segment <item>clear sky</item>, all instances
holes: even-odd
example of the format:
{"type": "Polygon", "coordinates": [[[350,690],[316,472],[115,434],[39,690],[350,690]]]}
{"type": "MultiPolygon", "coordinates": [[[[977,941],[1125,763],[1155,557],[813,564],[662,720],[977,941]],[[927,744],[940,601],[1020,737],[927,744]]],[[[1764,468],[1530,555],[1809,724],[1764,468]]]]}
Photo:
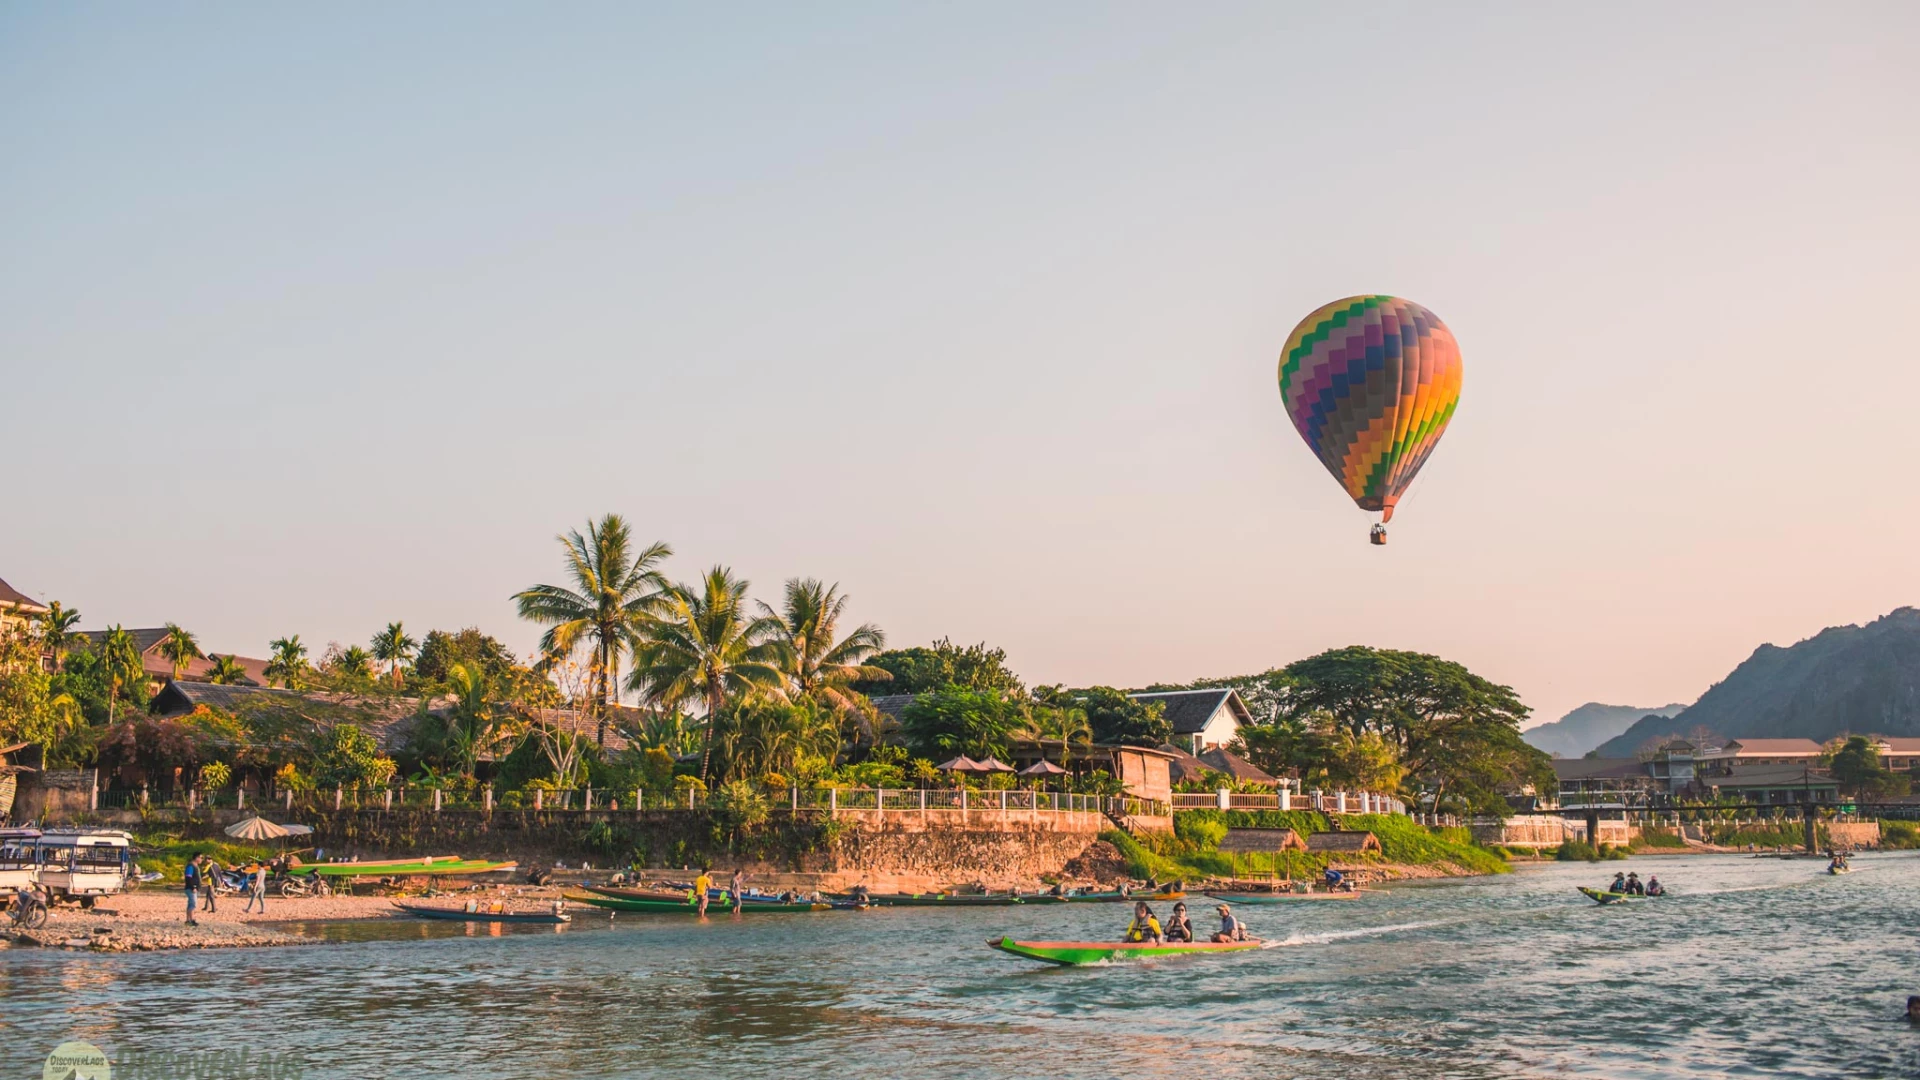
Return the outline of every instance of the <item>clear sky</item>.
{"type": "Polygon", "coordinates": [[[992,641],[1030,682],[1138,684],[1257,670],[1354,642],[1436,652],[1517,688],[1544,720],[1586,700],[1649,705],[1691,700],[1753,650],[1920,601],[1920,497],[1913,488],[1920,378],[1920,4],[1379,5],[727,5],[391,5],[29,4],[0,5],[0,421],[10,453],[0,513],[0,578],[83,610],[86,625],[183,623],[210,649],[262,655],[271,636],[363,642],[382,624],[484,628],[524,651],[537,634],[512,616],[513,590],[562,577],[556,533],[611,510],[676,548],[678,577],[724,561],[771,599],[786,576],[836,579],[897,644],[992,641]],[[1322,302],[1366,291],[1408,296],[1445,318],[1465,354],[1464,401],[1443,444],[1401,505],[1385,549],[1285,421],[1274,384],[1277,351],[1294,322],[1322,302]]]}

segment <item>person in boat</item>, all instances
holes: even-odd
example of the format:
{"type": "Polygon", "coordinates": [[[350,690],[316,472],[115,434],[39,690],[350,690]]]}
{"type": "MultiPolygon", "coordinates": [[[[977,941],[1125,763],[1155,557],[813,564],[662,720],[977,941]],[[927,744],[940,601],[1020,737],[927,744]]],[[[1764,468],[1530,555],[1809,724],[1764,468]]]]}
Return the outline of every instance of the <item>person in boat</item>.
{"type": "Polygon", "coordinates": [[[1245,940],[1246,936],[1244,925],[1233,914],[1229,905],[1222,903],[1216,909],[1221,919],[1221,930],[1210,939],[1216,943],[1225,943],[1245,940]]]}
{"type": "Polygon", "coordinates": [[[1641,896],[1645,895],[1645,888],[1638,876],[1636,871],[1627,875],[1625,890],[1629,895],[1641,896]]]}
{"type": "Polygon", "coordinates": [[[1053,897],[1064,898],[1070,895],[1070,890],[1064,878],[1055,882],[1049,892],[1053,897]]]}
{"type": "Polygon", "coordinates": [[[1617,872],[1615,878],[1608,887],[1606,891],[1623,894],[1627,893],[1627,882],[1624,872],[1617,872]]]}
{"type": "Polygon", "coordinates": [[[1134,917],[1126,932],[1125,941],[1134,943],[1143,942],[1161,943],[1164,939],[1161,925],[1145,902],[1138,902],[1135,907],[1134,917]]]}
{"type": "Polygon", "coordinates": [[[1656,875],[1650,875],[1645,884],[1644,896],[1653,897],[1663,896],[1665,892],[1664,886],[1659,881],[1656,875]]]}
{"type": "Polygon", "coordinates": [[[1345,874],[1333,867],[1328,865],[1323,874],[1324,887],[1329,891],[1338,891],[1345,879],[1345,874]]]}
{"type": "Polygon", "coordinates": [[[853,886],[849,893],[849,900],[858,906],[866,906],[871,904],[871,892],[867,884],[861,883],[853,886]]]}
{"type": "Polygon", "coordinates": [[[1181,902],[1175,904],[1164,928],[1164,937],[1166,941],[1191,943],[1195,937],[1193,927],[1188,917],[1186,905],[1181,902]]]}

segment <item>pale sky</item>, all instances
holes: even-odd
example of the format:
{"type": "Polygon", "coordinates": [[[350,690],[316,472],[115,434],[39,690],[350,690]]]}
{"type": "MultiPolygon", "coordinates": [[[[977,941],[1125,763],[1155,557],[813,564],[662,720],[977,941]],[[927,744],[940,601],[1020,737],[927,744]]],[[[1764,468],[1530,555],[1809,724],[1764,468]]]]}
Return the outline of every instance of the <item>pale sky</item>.
{"type": "Polygon", "coordinates": [[[1433,651],[1516,687],[1544,721],[1586,700],[1649,705],[1692,700],[1753,650],[1920,602],[1920,497],[1912,490],[1920,361],[1920,5],[996,5],[534,6],[50,5],[0,2],[0,424],[12,451],[0,513],[0,578],[83,610],[86,625],[184,623],[211,649],[263,656],[271,636],[362,642],[393,618],[415,630],[475,624],[526,651],[538,633],[512,616],[512,591],[563,577],[555,534],[612,510],[678,550],[676,577],[726,562],[771,600],[791,575],[836,580],[898,646],[946,636],[1001,645],[1029,683],[1133,685],[1260,670],[1347,643],[1433,651]],[[1415,299],[1448,322],[1466,358],[1463,402],[1443,443],[1400,507],[1386,548],[1285,421],[1274,382],[1277,353],[1295,321],[1330,299],[1374,291],[1415,299]]]}

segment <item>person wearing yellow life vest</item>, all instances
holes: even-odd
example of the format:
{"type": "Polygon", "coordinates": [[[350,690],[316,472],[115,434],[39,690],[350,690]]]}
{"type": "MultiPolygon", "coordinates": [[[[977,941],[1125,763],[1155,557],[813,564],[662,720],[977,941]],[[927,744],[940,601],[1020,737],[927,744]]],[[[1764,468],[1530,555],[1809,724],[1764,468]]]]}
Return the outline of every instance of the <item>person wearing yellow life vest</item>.
{"type": "Polygon", "coordinates": [[[1163,938],[1161,925],[1145,902],[1136,903],[1134,917],[1127,930],[1124,940],[1128,942],[1150,942],[1160,944],[1163,938]]]}

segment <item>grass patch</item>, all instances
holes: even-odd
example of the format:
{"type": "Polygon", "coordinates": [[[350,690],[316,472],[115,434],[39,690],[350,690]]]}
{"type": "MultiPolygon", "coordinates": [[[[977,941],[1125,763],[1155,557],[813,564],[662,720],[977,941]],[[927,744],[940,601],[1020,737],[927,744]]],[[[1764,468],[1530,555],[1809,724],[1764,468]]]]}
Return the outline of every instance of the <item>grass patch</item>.
{"type": "Polygon", "coordinates": [[[1629,852],[1625,847],[1603,843],[1596,847],[1580,840],[1566,840],[1555,850],[1555,858],[1559,861],[1575,861],[1598,862],[1604,860],[1622,860],[1628,858],[1629,852]]]}
{"type": "Polygon", "coordinates": [[[1882,819],[1879,823],[1881,830],[1881,845],[1882,849],[1903,850],[1920,848],[1920,827],[1913,822],[1897,820],[1882,819]]]}
{"type": "Polygon", "coordinates": [[[1125,857],[1133,877],[1157,881],[1184,880],[1235,875],[1264,876],[1268,873],[1294,878],[1317,878],[1331,861],[1343,865],[1386,863],[1433,866],[1447,865],[1478,873],[1502,873],[1510,871],[1504,852],[1474,845],[1469,829],[1428,828],[1400,815],[1351,815],[1342,819],[1347,831],[1371,831],[1381,842],[1382,852],[1378,855],[1285,853],[1277,856],[1243,855],[1237,858],[1217,851],[1228,828],[1289,828],[1304,837],[1330,829],[1327,817],[1314,811],[1233,811],[1199,810],[1176,814],[1174,834],[1135,837],[1113,829],[1101,835],[1125,857]]]}
{"type": "Polygon", "coordinates": [[[135,858],[142,871],[159,871],[163,876],[163,881],[177,885],[181,883],[184,864],[193,853],[206,853],[228,868],[258,859],[271,859],[278,851],[274,847],[232,843],[207,839],[184,840],[172,834],[145,834],[134,837],[135,858]]]}
{"type": "Polygon", "coordinates": [[[1685,849],[1687,844],[1675,830],[1649,826],[1641,829],[1640,834],[1628,845],[1634,850],[1667,849],[1685,849]]]}

